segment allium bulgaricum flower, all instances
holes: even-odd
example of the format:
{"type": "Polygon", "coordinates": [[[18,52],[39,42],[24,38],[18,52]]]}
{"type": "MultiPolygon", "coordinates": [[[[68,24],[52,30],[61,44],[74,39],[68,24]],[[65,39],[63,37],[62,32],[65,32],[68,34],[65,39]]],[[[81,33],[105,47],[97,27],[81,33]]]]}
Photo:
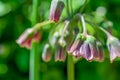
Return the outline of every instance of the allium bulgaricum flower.
{"type": "Polygon", "coordinates": [[[113,35],[109,35],[107,41],[108,51],[109,49],[110,54],[110,58],[111,64],[113,62],[115,58],[120,57],[120,42],[117,38],[112,36],[113,35]]]}
{"type": "MultiPolygon", "coordinates": [[[[66,57],[66,47],[61,46],[58,42],[58,41],[54,44],[55,52],[55,61],[65,61],[66,57]]],[[[51,60],[52,54],[53,50],[52,52],[52,46],[51,48],[50,44],[47,43],[44,47],[43,49],[42,56],[43,61],[47,62],[51,60]]]]}
{"type": "Polygon", "coordinates": [[[50,10],[50,18],[49,16],[50,20],[52,20],[56,22],[58,22],[58,21],[60,17],[64,7],[64,3],[60,0],[52,0],[50,10]]]}
{"type": "Polygon", "coordinates": [[[82,45],[80,49],[80,53],[82,57],[89,61],[95,60],[96,61],[101,61],[99,62],[103,61],[103,57],[104,58],[102,51],[101,53],[100,50],[98,46],[97,45],[96,40],[93,36],[87,35],[86,39],[82,45]]]}
{"type": "Polygon", "coordinates": [[[69,53],[75,56],[76,57],[80,58],[81,57],[82,57],[89,61],[95,60],[96,61],[102,61],[103,59],[103,53],[99,51],[101,50],[97,47],[96,40],[94,37],[89,35],[85,36],[81,34],[79,34],[76,39],[74,42],[73,40],[73,42],[68,48],[68,53],[69,53]]]}
{"type": "Polygon", "coordinates": [[[32,48],[31,47],[31,43],[33,39],[34,40],[38,42],[40,41],[41,37],[41,36],[40,32],[36,31],[35,32],[32,28],[28,28],[30,29],[25,30],[22,34],[17,40],[16,42],[22,47],[24,47],[28,49],[32,48]]]}
{"type": "Polygon", "coordinates": [[[42,56],[43,61],[47,62],[51,60],[52,55],[52,51],[51,47],[48,43],[46,44],[45,45],[43,49],[42,56]]]}
{"type": "Polygon", "coordinates": [[[66,51],[65,47],[63,47],[59,45],[58,45],[56,49],[55,57],[55,61],[65,61],[66,57],[66,51]]]}
{"type": "Polygon", "coordinates": [[[96,45],[97,49],[99,56],[98,61],[102,61],[100,62],[104,61],[105,56],[104,53],[103,47],[101,43],[98,41],[97,40],[97,44],[96,42],[97,46],[96,45]]]}
{"type": "Polygon", "coordinates": [[[73,54],[75,57],[79,57],[80,55],[79,50],[81,46],[83,43],[83,39],[81,34],[78,34],[75,40],[73,41],[72,42],[68,47],[68,52],[69,54],[73,54]]]}
{"type": "Polygon", "coordinates": [[[65,21],[65,25],[58,30],[60,31],[55,31],[55,32],[51,34],[53,35],[49,37],[49,43],[51,43],[46,45],[45,46],[43,50],[43,59],[44,61],[48,59],[47,58],[49,59],[51,57],[51,53],[53,48],[54,50],[55,48],[55,61],[65,61],[66,57],[66,45],[67,45],[65,37],[66,37],[68,33],[67,32],[67,27],[69,23],[69,21],[65,21]],[[52,50],[51,48],[50,50],[50,45],[52,48],[52,50]],[[49,47],[47,46],[49,45],[49,47]]]}

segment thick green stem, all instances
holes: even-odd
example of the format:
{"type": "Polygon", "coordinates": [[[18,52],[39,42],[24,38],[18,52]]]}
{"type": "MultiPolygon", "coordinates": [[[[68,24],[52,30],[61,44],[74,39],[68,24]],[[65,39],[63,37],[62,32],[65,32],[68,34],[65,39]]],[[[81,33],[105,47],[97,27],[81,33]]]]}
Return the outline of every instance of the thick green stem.
{"type": "Polygon", "coordinates": [[[74,80],[74,63],[72,55],[68,55],[67,66],[67,75],[68,73],[67,77],[68,75],[68,80],[74,80]]]}
{"type": "MultiPolygon", "coordinates": [[[[67,76],[68,80],[74,80],[74,63],[72,55],[68,55],[67,60],[67,76]]],[[[69,3],[70,0],[66,0],[67,2],[67,9],[68,17],[72,17],[71,16],[73,12],[72,11],[72,0],[71,1],[70,6],[69,3]],[[72,13],[70,15],[70,9],[71,7],[71,11],[72,13]]],[[[69,24],[69,23],[68,22],[68,24],[69,24]]]]}
{"type": "MultiPolygon", "coordinates": [[[[37,61],[39,61],[38,48],[38,43],[33,40],[31,46],[32,44],[30,54],[30,65],[29,69],[30,67],[29,76],[29,80],[40,80],[39,77],[39,68],[38,68],[40,63],[37,61]]],[[[36,24],[37,23],[38,9],[38,2],[39,4],[38,0],[33,0],[33,4],[32,7],[33,5],[32,10],[32,15],[31,20],[32,22],[32,26],[36,24]]]]}
{"type": "Polygon", "coordinates": [[[40,80],[39,77],[39,60],[38,47],[38,42],[37,42],[33,40],[32,43],[30,54],[30,67],[29,80],[40,80]]]}
{"type": "Polygon", "coordinates": [[[37,22],[38,10],[38,5],[39,1],[37,0],[33,0],[32,11],[32,15],[31,20],[32,22],[32,26],[36,24],[37,22]]]}

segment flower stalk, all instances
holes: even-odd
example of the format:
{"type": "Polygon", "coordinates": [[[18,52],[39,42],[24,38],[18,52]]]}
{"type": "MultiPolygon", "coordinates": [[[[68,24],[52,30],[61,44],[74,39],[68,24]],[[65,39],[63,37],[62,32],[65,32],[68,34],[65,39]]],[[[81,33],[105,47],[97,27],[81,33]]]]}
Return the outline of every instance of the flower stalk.
{"type": "Polygon", "coordinates": [[[82,24],[83,30],[83,35],[87,35],[87,29],[86,29],[84,17],[81,15],[80,14],[82,24]]]}
{"type": "MultiPolygon", "coordinates": [[[[30,68],[29,75],[29,80],[40,80],[39,77],[39,67],[38,67],[40,63],[39,62],[38,46],[38,42],[37,42],[33,40],[32,39],[32,43],[30,53],[30,65],[29,70],[30,68]]],[[[31,19],[32,23],[32,26],[36,24],[36,25],[35,29],[39,27],[36,27],[39,25],[35,23],[37,23],[37,17],[38,13],[37,15],[38,11],[38,5],[39,1],[37,0],[33,0],[33,6],[32,11],[33,9],[32,13],[33,11],[32,15],[32,19],[31,17],[32,21],[31,19]]]]}
{"type": "Polygon", "coordinates": [[[33,27],[34,30],[39,30],[44,26],[48,24],[54,23],[54,21],[53,21],[47,20],[49,21],[46,21],[38,23],[35,25],[33,27]]]}
{"type": "Polygon", "coordinates": [[[67,66],[67,72],[68,80],[74,80],[74,63],[72,55],[68,55],[67,66]]]}
{"type": "Polygon", "coordinates": [[[30,67],[29,80],[40,80],[39,77],[39,63],[40,65],[39,60],[38,47],[38,42],[37,42],[33,40],[32,43],[31,49],[30,52],[30,67]]]}

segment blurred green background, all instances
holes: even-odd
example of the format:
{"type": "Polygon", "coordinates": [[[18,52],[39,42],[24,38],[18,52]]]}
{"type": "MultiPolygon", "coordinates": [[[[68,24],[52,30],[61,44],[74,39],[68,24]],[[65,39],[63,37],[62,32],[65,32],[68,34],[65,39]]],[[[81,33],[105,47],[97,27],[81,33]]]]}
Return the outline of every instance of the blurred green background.
{"type": "MultiPolygon", "coordinates": [[[[29,50],[25,49],[26,48],[21,48],[16,44],[16,40],[25,29],[31,26],[31,22],[30,19],[32,11],[32,0],[0,0],[0,80],[29,80],[29,50]]],[[[97,62],[88,62],[85,60],[84,59],[79,61],[75,64],[75,80],[120,80],[120,61],[115,61],[115,62],[111,64],[109,60],[109,58],[106,58],[104,62],[101,63],[97,62]]],[[[103,6],[106,8],[107,12],[106,17],[114,23],[113,32],[114,35],[120,39],[120,32],[119,34],[120,28],[120,0],[90,0],[85,9],[87,13],[94,12],[99,6],[103,6]]],[[[52,59],[50,62],[46,63],[41,60],[41,62],[40,66],[41,70],[40,69],[41,80],[67,80],[67,71],[66,62],[54,62],[54,57],[52,57],[52,59]]],[[[50,19],[49,18],[49,11],[51,0],[39,0],[39,6],[38,10],[39,14],[38,21],[39,22],[50,19]]],[[[39,45],[39,51],[41,55],[42,49],[42,48],[47,40],[47,37],[49,33],[49,29],[46,28],[43,32],[43,36],[42,40],[39,45]]],[[[78,0],[73,0],[73,2],[76,1],[80,1],[78,0]]],[[[107,55],[110,54],[106,52],[105,54],[107,55]]],[[[76,5],[75,3],[74,6],[76,5]]]]}

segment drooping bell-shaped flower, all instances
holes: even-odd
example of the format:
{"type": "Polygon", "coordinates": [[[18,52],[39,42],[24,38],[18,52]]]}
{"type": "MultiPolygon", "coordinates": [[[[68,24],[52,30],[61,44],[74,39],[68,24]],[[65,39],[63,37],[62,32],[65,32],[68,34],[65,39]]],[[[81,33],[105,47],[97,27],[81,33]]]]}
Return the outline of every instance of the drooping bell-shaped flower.
{"type": "Polygon", "coordinates": [[[28,29],[22,33],[22,35],[18,38],[16,42],[22,47],[27,47],[25,48],[30,49],[31,48],[31,44],[32,40],[34,40],[38,42],[39,42],[41,38],[41,34],[37,31],[35,31],[31,28],[28,29]]]}
{"type": "Polygon", "coordinates": [[[93,36],[87,35],[86,39],[82,45],[81,46],[79,52],[80,50],[80,55],[84,58],[89,61],[96,60],[99,58],[99,53],[98,55],[96,44],[96,40],[93,36]]]}
{"type": "Polygon", "coordinates": [[[42,57],[43,61],[47,62],[51,60],[52,54],[52,50],[49,44],[45,44],[44,49],[43,47],[42,57]]]}
{"type": "Polygon", "coordinates": [[[64,6],[64,5],[63,1],[59,0],[52,0],[50,10],[50,18],[49,16],[50,20],[52,20],[56,22],[58,22],[59,19],[63,10],[64,6]]]}
{"type": "Polygon", "coordinates": [[[115,58],[120,57],[120,42],[117,38],[112,36],[113,35],[109,35],[107,41],[108,51],[109,49],[110,54],[110,58],[111,64],[113,62],[115,58]]]}
{"type": "Polygon", "coordinates": [[[69,54],[71,54],[75,56],[76,57],[80,57],[80,51],[79,53],[80,48],[83,43],[84,39],[82,35],[83,34],[78,34],[75,40],[68,46],[68,50],[67,50],[69,54]]]}
{"type": "Polygon", "coordinates": [[[55,61],[65,61],[66,57],[66,54],[65,47],[63,47],[59,45],[58,45],[56,50],[55,57],[55,61]]]}
{"type": "Polygon", "coordinates": [[[105,56],[104,55],[103,47],[101,43],[99,42],[95,43],[97,44],[97,49],[99,57],[98,56],[97,61],[101,62],[104,61],[105,56]]]}

